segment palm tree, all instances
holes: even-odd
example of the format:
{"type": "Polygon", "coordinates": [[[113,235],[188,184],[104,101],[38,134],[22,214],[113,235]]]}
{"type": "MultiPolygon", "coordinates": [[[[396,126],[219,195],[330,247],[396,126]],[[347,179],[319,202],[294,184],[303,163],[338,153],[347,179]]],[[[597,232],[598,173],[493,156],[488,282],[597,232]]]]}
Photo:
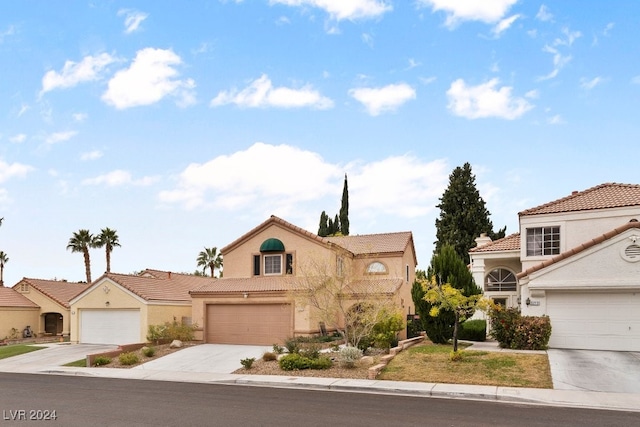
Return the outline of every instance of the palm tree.
{"type": "Polygon", "coordinates": [[[87,283],[91,283],[91,271],[89,249],[97,247],[97,238],[86,229],[80,229],[78,232],[74,232],[68,243],[67,248],[74,252],[78,252],[83,253],[84,259],[87,283]]]}
{"type": "Polygon", "coordinates": [[[101,233],[96,237],[96,247],[105,247],[106,255],[106,272],[110,273],[111,254],[112,250],[116,247],[120,247],[119,237],[116,230],[113,230],[107,227],[108,228],[101,229],[101,233]]]}
{"type": "Polygon", "coordinates": [[[4,251],[0,251],[0,287],[4,286],[3,274],[5,265],[9,260],[8,256],[7,255],[4,251]]]}
{"type": "Polygon", "coordinates": [[[203,273],[205,273],[206,269],[209,268],[211,269],[211,276],[213,279],[215,268],[220,269],[223,263],[222,259],[221,254],[217,253],[217,247],[209,248],[204,247],[204,250],[199,253],[197,260],[197,267],[203,267],[203,273]]]}

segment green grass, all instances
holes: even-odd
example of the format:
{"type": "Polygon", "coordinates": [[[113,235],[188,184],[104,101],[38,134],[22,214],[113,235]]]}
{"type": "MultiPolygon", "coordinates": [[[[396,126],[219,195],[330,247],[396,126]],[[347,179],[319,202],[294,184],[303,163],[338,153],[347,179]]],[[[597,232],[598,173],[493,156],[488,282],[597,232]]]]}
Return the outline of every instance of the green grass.
{"type": "Polygon", "coordinates": [[[75,367],[86,367],[87,365],[86,359],[82,359],[71,362],[70,362],[62,366],[75,367]]]}
{"type": "Polygon", "coordinates": [[[4,346],[0,347],[0,359],[3,359],[35,351],[40,350],[47,347],[29,345],[21,344],[17,344],[13,345],[4,346]]]}

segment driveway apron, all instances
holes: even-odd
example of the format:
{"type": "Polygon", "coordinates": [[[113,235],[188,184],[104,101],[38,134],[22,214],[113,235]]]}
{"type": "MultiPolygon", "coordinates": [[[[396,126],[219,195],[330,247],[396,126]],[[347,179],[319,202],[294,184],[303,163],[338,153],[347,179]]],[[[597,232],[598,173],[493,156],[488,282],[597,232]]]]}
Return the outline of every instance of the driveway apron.
{"type": "Polygon", "coordinates": [[[64,365],[64,364],[85,358],[87,355],[92,354],[116,350],[119,346],[111,345],[99,345],[58,343],[56,344],[34,344],[34,346],[42,346],[46,348],[28,353],[0,360],[0,372],[34,373],[64,365]]]}
{"type": "Polygon", "coordinates": [[[548,356],[553,382],[554,389],[565,390],[575,390],[624,393],[640,393],[640,352],[624,352],[581,350],[549,349],[548,356]]]}

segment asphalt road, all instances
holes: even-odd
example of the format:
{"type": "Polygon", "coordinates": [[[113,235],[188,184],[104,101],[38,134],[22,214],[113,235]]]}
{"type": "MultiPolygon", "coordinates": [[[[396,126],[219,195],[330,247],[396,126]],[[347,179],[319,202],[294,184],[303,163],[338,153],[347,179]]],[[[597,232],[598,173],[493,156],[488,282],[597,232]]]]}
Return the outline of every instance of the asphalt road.
{"type": "Polygon", "coordinates": [[[49,375],[0,373],[0,425],[119,426],[323,426],[433,426],[569,426],[621,426],[640,425],[640,413],[519,405],[502,403],[355,393],[285,389],[207,384],[77,377],[49,375]],[[45,420],[46,415],[52,418],[54,410],[56,419],[45,420]]]}

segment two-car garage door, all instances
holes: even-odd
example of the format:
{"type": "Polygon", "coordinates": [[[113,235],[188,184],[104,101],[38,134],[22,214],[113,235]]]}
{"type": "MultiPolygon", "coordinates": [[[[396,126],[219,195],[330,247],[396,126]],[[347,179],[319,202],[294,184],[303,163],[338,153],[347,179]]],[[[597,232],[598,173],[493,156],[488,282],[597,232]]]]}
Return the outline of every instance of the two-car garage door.
{"type": "Polygon", "coordinates": [[[264,345],[281,344],[292,335],[292,313],[291,304],[208,304],[206,308],[206,342],[211,343],[231,344],[264,345]]]}
{"type": "Polygon", "coordinates": [[[549,346],[555,348],[588,349],[620,351],[640,351],[640,292],[598,292],[588,293],[547,291],[547,314],[551,317],[552,327],[552,333],[549,346]]]}
{"type": "Polygon", "coordinates": [[[116,310],[80,310],[80,333],[79,340],[82,343],[97,344],[128,344],[141,342],[140,331],[140,310],[116,310]]]}

